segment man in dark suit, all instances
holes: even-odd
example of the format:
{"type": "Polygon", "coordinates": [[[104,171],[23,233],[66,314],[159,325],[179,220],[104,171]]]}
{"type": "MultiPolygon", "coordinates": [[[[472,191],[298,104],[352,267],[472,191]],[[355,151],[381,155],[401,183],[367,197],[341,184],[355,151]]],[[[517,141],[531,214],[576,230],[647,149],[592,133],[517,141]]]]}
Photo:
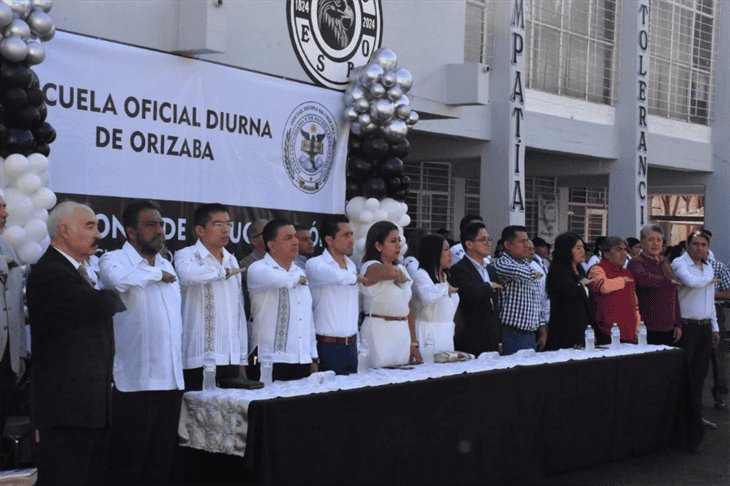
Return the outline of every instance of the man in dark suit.
{"type": "Polygon", "coordinates": [[[68,201],[60,204],[49,214],[48,223],[51,245],[31,271],[27,284],[27,296],[31,329],[33,361],[32,376],[33,418],[38,440],[38,484],[97,484],[102,483],[107,443],[114,344],[112,317],[121,305],[116,290],[95,290],[86,273],[86,261],[96,250],[100,237],[94,212],[88,206],[68,201]]]}
{"type": "Polygon", "coordinates": [[[479,222],[469,224],[463,228],[460,238],[466,254],[459,262],[452,266],[450,280],[453,286],[458,288],[460,300],[456,316],[457,328],[455,339],[456,349],[477,355],[489,351],[497,351],[499,340],[499,324],[494,305],[497,290],[502,287],[496,282],[496,275],[490,275],[490,271],[485,264],[485,259],[490,253],[491,239],[484,224],[479,222]]]}

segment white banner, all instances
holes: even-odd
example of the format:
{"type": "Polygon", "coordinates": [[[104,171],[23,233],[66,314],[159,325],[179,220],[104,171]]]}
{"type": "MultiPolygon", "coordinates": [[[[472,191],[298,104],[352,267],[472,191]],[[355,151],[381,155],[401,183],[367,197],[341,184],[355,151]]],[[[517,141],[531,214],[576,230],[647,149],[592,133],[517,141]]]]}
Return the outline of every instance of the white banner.
{"type": "Polygon", "coordinates": [[[67,193],[192,202],[217,202],[237,206],[332,213],[344,212],[346,155],[348,127],[341,119],[342,93],[252,73],[234,68],[60,32],[46,46],[46,62],[36,67],[48,106],[48,120],[57,131],[57,140],[51,145],[50,188],[58,193],[67,193]]]}

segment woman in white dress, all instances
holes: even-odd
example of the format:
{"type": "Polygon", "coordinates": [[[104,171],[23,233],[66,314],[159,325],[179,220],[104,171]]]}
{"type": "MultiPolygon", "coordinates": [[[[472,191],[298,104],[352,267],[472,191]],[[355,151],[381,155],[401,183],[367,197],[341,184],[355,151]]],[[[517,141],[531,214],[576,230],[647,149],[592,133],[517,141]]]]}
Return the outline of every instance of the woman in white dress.
{"type": "Polygon", "coordinates": [[[430,335],[434,342],[434,353],[454,352],[454,318],[459,302],[458,289],[450,285],[448,281],[448,270],[451,265],[451,253],[448,242],[440,235],[430,233],[421,240],[418,259],[420,266],[413,278],[414,308],[417,337],[421,350],[425,350],[425,341],[430,335]]]}
{"type": "Polygon", "coordinates": [[[409,277],[405,268],[397,263],[401,248],[400,235],[397,226],[387,221],[379,221],[370,228],[367,235],[365,253],[362,260],[361,274],[365,277],[365,282],[360,284],[363,311],[365,316],[361,329],[361,338],[367,342],[370,355],[370,366],[375,368],[421,362],[422,358],[418,348],[415,330],[415,322],[410,307],[412,281],[409,277]]]}

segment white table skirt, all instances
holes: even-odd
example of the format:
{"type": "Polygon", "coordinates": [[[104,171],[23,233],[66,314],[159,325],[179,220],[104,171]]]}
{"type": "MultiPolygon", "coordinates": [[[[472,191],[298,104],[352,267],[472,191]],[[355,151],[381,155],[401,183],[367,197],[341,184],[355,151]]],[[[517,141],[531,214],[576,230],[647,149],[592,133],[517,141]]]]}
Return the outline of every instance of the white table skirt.
{"type": "Polygon", "coordinates": [[[500,356],[495,352],[482,354],[477,359],[461,362],[424,365],[417,365],[410,369],[371,369],[369,373],[335,376],[332,372],[318,373],[308,378],[294,381],[275,382],[270,386],[256,390],[224,389],[208,392],[202,391],[185,393],[183,399],[179,427],[179,434],[182,440],[182,445],[215,453],[244,456],[248,423],[248,409],[251,401],[296,396],[417,381],[466,373],[472,373],[511,368],[517,366],[530,366],[596,358],[623,356],[672,349],[668,346],[649,345],[645,347],[629,344],[621,344],[618,350],[598,349],[592,352],[570,349],[537,353],[532,350],[523,350],[509,356],[500,356]]]}

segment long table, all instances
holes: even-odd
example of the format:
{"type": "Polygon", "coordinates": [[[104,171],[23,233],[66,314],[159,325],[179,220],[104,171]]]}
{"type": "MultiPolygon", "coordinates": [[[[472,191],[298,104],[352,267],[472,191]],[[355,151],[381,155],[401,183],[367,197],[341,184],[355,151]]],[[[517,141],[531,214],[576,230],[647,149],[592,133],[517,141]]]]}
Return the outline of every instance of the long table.
{"type": "MultiPolygon", "coordinates": [[[[199,452],[188,454],[188,479],[192,470],[206,468],[200,482],[283,484],[500,484],[535,480],[548,474],[592,466],[645,453],[674,444],[681,446],[689,435],[685,368],[682,350],[666,349],[591,359],[572,360],[540,365],[524,365],[401,383],[287,397],[246,401],[245,422],[244,458],[199,452]]],[[[227,415],[221,414],[221,427],[236,427],[227,415]]],[[[202,394],[186,394],[186,401],[206,396],[202,394]]]]}

